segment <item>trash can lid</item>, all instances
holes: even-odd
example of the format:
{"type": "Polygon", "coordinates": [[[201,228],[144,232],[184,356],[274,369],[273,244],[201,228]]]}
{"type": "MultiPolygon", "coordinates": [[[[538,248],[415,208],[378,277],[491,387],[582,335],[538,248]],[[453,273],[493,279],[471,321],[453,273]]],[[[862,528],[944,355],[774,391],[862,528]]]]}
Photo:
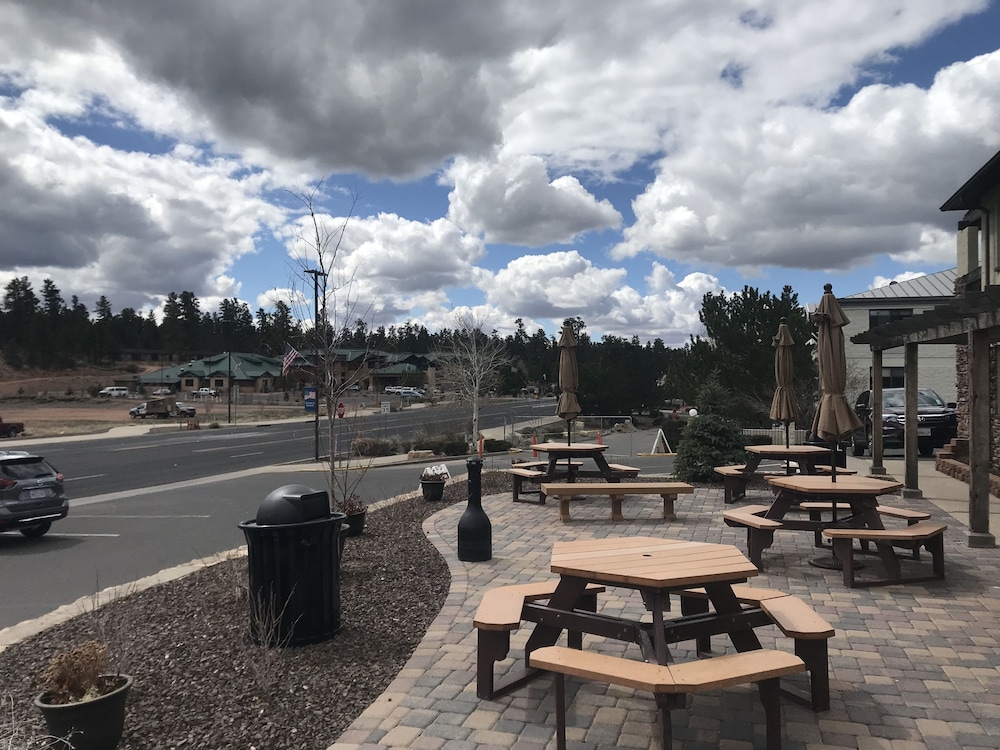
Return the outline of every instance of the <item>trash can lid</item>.
{"type": "Polygon", "coordinates": [[[292,484],[280,487],[272,491],[259,506],[255,520],[258,525],[286,525],[312,521],[330,516],[329,498],[327,491],[318,491],[303,485],[292,484]]]}

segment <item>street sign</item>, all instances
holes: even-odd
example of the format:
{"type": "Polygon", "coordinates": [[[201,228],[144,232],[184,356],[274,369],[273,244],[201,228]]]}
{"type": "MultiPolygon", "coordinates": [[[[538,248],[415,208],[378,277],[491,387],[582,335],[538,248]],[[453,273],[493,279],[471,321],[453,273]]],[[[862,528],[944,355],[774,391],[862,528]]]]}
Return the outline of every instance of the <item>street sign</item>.
{"type": "Polygon", "coordinates": [[[343,402],[337,403],[336,412],[336,416],[339,418],[343,418],[345,415],[345,406],[343,402]]]}
{"type": "Polygon", "coordinates": [[[381,402],[381,414],[386,415],[391,413],[391,402],[381,402]]]}
{"type": "Polygon", "coordinates": [[[310,413],[315,413],[317,410],[317,387],[305,387],[303,390],[303,399],[305,412],[310,413]]]}

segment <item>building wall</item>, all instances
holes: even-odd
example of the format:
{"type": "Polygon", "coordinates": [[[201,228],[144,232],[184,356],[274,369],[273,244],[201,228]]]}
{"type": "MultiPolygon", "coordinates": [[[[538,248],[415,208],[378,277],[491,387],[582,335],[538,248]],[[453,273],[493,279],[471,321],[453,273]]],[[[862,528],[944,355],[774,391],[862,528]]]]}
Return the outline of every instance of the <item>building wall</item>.
{"type": "MultiPolygon", "coordinates": [[[[869,388],[872,358],[871,350],[867,345],[850,342],[852,336],[869,330],[869,310],[877,309],[909,308],[916,314],[932,309],[938,301],[927,304],[918,304],[913,300],[901,298],[889,300],[859,300],[839,299],[840,303],[850,322],[844,329],[845,341],[845,352],[849,373],[856,373],[855,383],[849,376],[847,399],[852,403],[860,392],[869,388]]],[[[957,401],[956,372],[956,346],[951,344],[928,345],[918,347],[918,386],[933,389],[947,402],[957,401]]],[[[883,371],[895,367],[900,368],[904,367],[904,349],[901,347],[883,351],[883,371]]]]}

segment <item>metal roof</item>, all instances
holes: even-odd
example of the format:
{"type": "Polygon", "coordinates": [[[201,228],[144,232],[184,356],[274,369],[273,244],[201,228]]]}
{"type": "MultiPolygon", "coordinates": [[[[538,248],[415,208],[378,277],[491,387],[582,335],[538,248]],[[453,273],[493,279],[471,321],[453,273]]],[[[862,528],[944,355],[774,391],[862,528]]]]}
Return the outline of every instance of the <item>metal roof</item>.
{"type": "Polygon", "coordinates": [[[981,208],[983,197],[1000,183],[1000,152],[998,152],[982,167],[953,195],[940,207],[940,211],[966,210],[981,208]]]}
{"type": "Polygon", "coordinates": [[[950,298],[955,295],[955,281],[957,277],[957,267],[899,282],[893,282],[884,286],[840,298],[840,301],[884,299],[924,299],[933,297],[950,298]]]}

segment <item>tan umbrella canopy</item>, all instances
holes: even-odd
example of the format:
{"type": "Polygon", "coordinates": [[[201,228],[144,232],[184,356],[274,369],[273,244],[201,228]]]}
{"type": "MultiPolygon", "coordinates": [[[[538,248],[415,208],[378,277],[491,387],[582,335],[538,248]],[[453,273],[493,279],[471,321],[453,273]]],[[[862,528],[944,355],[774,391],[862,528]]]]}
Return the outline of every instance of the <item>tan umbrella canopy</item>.
{"type": "Polygon", "coordinates": [[[770,419],[783,424],[785,428],[786,448],[789,444],[789,424],[798,420],[797,406],[794,393],[792,352],[793,340],[784,318],[782,317],[777,333],[772,340],[772,344],[775,349],[775,360],[774,365],[776,386],[772,401],[770,412],[770,419]]]}
{"type": "Polygon", "coordinates": [[[849,321],[832,292],[832,284],[825,284],[823,297],[811,318],[818,328],[817,351],[821,398],[812,426],[812,432],[820,438],[831,443],[833,480],[836,481],[836,445],[863,425],[845,397],[847,374],[843,328],[849,321]]]}
{"type": "Polygon", "coordinates": [[[567,421],[567,431],[568,441],[571,441],[570,433],[572,420],[576,418],[581,412],[576,393],[578,386],[578,371],[576,355],[577,342],[570,326],[564,324],[559,342],[560,352],[558,382],[560,393],[556,414],[562,419],[567,421]]]}

